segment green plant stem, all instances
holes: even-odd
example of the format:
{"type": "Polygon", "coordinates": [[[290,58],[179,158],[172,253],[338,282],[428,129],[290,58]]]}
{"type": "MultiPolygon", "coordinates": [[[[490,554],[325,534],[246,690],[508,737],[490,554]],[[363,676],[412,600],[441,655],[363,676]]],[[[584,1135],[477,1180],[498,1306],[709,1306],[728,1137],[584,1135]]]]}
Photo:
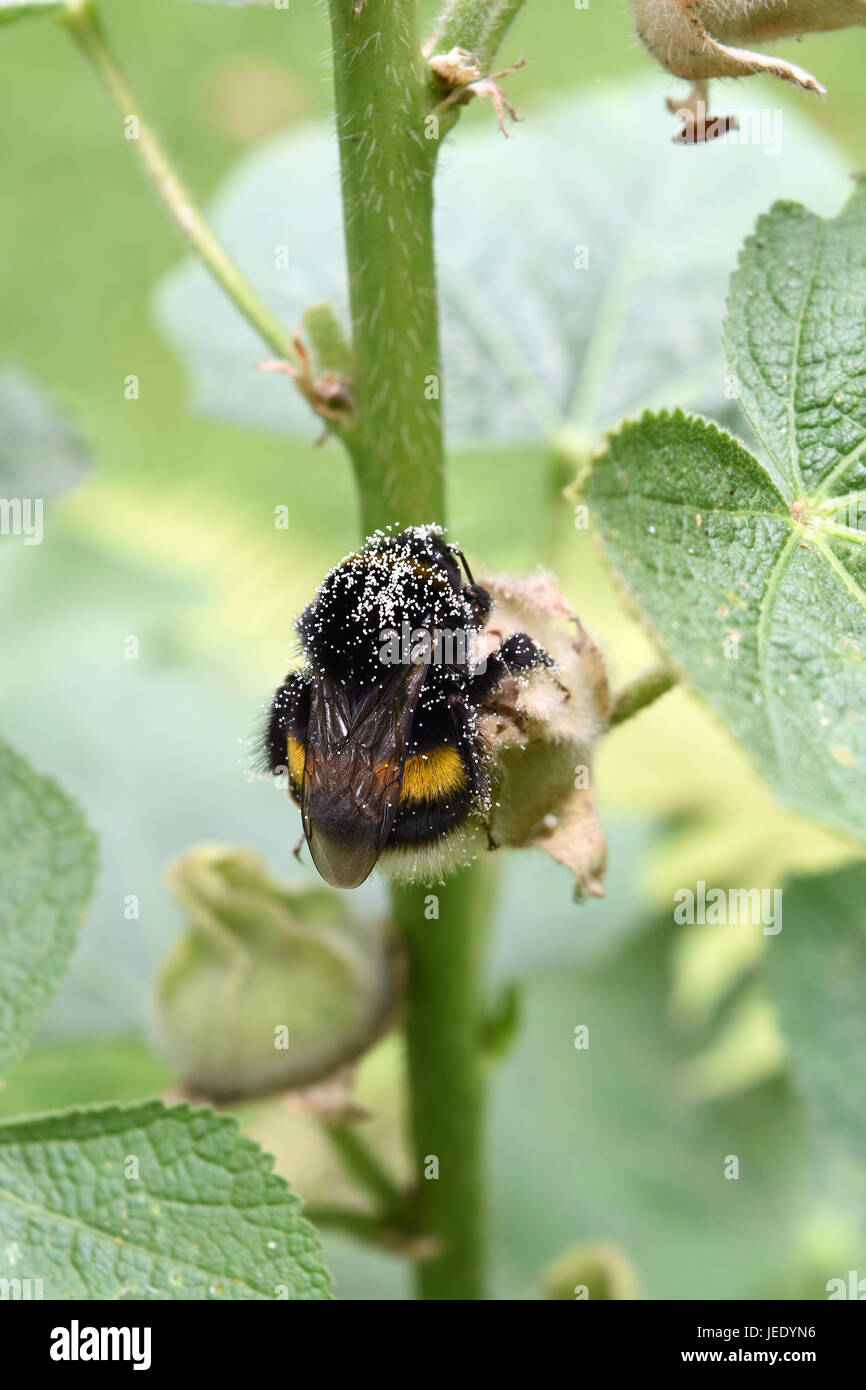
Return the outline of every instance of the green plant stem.
{"type": "Polygon", "coordinates": [[[418,1296],[430,1300],[480,1300],[484,1295],[483,1268],[484,1199],[482,1178],[484,1063],[480,1048],[483,1014],[481,982],[485,936],[493,899],[492,866],[482,861],[437,888],[438,920],[424,916],[431,890],[416,886],[394,890],[394,912],[409,951],[410,997],[407,1019],[407,1042],[412,1111],[412,1143],[419,1190],[419,1222],[438,1242],[438,1253],[417,1268],[418,1296]]]}
{"type": "Polygon", "coordinates": [[[424,65],[419,55],[415,0],[381,0],[358,7],[355,0],[330,0],[337,119],[355,365],[354,388],[360,417],[347,444],[357,476],[364,533],[386,524],[405,525],[444,520],[445,500],[439,384],[441,380],[432,227],[433,177],[436,141],[425,139],[424,116],[428,101],[424,65]]]}
{"type": "MultiPolygon", "coordinates": [[[[426,68],[419,56],[415,0],[381,0],[358,7],[354,0],[329,0],[333,38],[335,87],[355,360],[354,386],[360,416],[347,444],[354,462],[365,532],[390,524],[445,523],[442,428],[438,393],[428,389],[441,379],[433,250],[432,185],[436,142],[424,139],[424,116],[430,104],[426,68]]],[[[418,1267],[418,1296],[428,1299],[476,1299],[482,1297],[482,1067],[479,1050],[482,950],[491,896],[490,876],[477,865],[436,890],[440,906],[438,921],[424,916],[428,892],[418,885],[393,890],[394,917],[406,943],[408,959],[407,1031],[411,1137],[422,1227],[436,1241],[437,1255],[418,1267]],[[438,1159],[439,1179],[424,1177],[428,1155],[438,1159]]]]}
{"type": "Polygon", "coordinates": [[[353,1126],[345,1125],[325,1125],[325,1133],[347,1170],[362,1188],[377,1199],[383,1209],[396,1211],[405,1205],[405,1196],[401,1189],[353,1126]]]}
{"type": "Polygon", "coordinates": [[[152,186],[193,249],[261,338],[281,359],[298,363],[291,336],[263,302],[210,230],[188,190],[177,175],[156,134],[141,115],[140,105],[111,49],[100,21],[90,0],[80,0],[60,15],[79,48],[98,74],[123,119],[134,116],[138,122],[137,135],[128,141],[136,151],[152,186]]]}
{"type": "Polygon", "coordinates": [[[665,666],[661,665],[642,672],[618,692],[613,697],[610,727],[614,727],[626,721],[659,698],[678,683],[678,675],[665,666]]]}
{"type": "Polygon", "coordinates": [[[449,0],[438,19],[431,40],[434,52],[448,52],[454,47],[463,48],[474,56],[484,72],[488,71],[507,31],[525,0],[449,0]]]}

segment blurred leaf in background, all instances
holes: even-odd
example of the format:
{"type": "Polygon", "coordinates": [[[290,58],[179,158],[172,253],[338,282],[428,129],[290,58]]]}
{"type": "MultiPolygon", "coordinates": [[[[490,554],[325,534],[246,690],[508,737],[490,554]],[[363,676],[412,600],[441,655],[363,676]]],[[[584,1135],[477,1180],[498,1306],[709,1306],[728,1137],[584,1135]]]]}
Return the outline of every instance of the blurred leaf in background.
{"type": "MultiPolygon", "coordinates": [[[[446,378],[442,388],[450,446],[553,442],[563,433],[586,447],[622,416],[649,405],[695,406],[721,417],[734,413],[719,340],[724,298],[737,247],[769,201],[796,192],[828,210],[838,200],[848,170],[835,148],[792,111],[785,111],[784,140],[772,151],[757,144],[684,153],[664,137],[665,119],[648,84],[606,90],[536,115],[513,142],[495,141],[485,127],[446,142],[437,183],[437,243],[446,378]]],[[[329,127],[310,127],[243,158],[216,202],[211,220],[244,272],[288,327],[295,328],[311,303],[330,299],[346,319],[346,283],[336,149],[329,127]]],[[[192,373],[194,407],[215,418],[308,436],[311,424],[306,403],[282,381],[250,372],[263,351],[253,332],[201,266],[191,262],[170,276],[158,299],[159,314],[192,373]]]]}
{"type": "Polygon", "coordinates": [[[0,369],[0,491],[6,497],[52,497],[79,484],[85,476],[89,461],[88,451],[69,422],[60,414],[40,387],[23,372],[8,366],[0,369]]]}
{"type": "Polygon", "coordinates": [[[824,1149],[847,1151],[863,1169],[866,1149],[866,1083],[863,1061],[866,1050],[866,1021],[862,1007],[866,956],[866,869],[861,864],[832,874],[794,880],[784,895],[785,924],[781,939],[772,944],[767,963],[772,997],[777,1006],[789,1054],[792,1078],[812,1118],[817,1142],[824,1149]]]}
{"type": "Polygon", "coordinates": [[[68,0],[0,0],[0,25],[4,25],[17,19],[42,15],[48,15],[64,8],[68,0]]]}
{"type": "MultiPolygon", "coordinates": [[[[635,1267],[646,1298],[768,1298],[797,1285],[800,1297],[824,1297],[823,1281],[848,1259],[863,1259],[866,1174],[863,1163],[817,1162],[815,1148],[822,1130],[814,1130],[791,1089],[799,1084],[796,1068],[717,1100],[697,1100],[680,1088],[680,1067],[694,1043],[673,1028],[669,1011],[669,951],[679,935],[706,927],[675,928],[670,920],[651,923],[622,949],[580,970],[534,972],[524,988],[524,1023],[519,1045],[506,1059],[496,1080],[491,1158],[496,1197],[491,1229],[498,1234],[500,1297],[530,1294],[535,1270],[555,1259],[568,1242],[612,1241],[635,1267]],[[729,1155],[737,1157],[739,1177],[726,1176],[729,1155]]],[[[809,1028],[809,1039],[819,1058],[830,1054],[820,1028],[809,1028]]],[[[770,949],[785,954],[790,921],[770,949]]],[[[813,898],[813,929],[829,904],[813,898]]],[[[799,989],[808,977],[798,972],[799,989]]],[[[862,1083],[856,1088],[862,1110],[862,1083]]]]}
{"type": "Polygon", "coordinates": [[[82,1040],[65,1036],[61,1039],[38,1041],[29,1051],[0,1092],[0,1118],[4,1119],[46,1111],[97,1103],[107,1098],[120,1102],[140,1100],[165,1090],[175,1080],[173,1069],[155,1056],[139,1037],[101,1035],[92,1039],[82,1040]]]}

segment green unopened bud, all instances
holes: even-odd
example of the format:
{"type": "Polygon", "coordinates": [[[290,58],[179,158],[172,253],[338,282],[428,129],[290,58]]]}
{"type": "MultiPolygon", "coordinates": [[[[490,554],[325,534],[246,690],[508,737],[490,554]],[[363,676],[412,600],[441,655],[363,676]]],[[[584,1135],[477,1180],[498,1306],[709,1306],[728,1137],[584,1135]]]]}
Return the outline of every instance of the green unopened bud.
{"type": "Polygon", "coordinates": [[[391,955],[381,930],[357,923],[340,896],[323,887],[292,889],[273,881],[259,855],[242,849],[198,846],[171,864],[166,875],[169,887],[187,913],[190,924],[164,963],[156,987],[156,1020],[164,1046],[189,1090],[220,1100],[305,1087],[328,1076],[364,1051],[382,1033],[393,1010],[395,994],[391,955]]]}
{"type": "Polygon", "coordinates": [[[638,1281],[633,1267],[621,1250],[611,1244],[599,1243],[567,1250],[546,1272],[544,1281],[546,1298],[559,1300],[629,1301],[639,1298],[638,1281]]]}

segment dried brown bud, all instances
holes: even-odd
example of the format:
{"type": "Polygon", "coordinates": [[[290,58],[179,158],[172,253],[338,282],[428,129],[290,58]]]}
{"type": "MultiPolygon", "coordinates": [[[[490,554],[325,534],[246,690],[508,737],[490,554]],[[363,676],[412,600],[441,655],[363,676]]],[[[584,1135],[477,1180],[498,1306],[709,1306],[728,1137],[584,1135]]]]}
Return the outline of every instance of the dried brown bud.
{"type": "Polygon", "coordinates": [[[495,759],[498,773],[495,804],[489,828],[494,842],[510,846],[539,848],[570,869],[575,879],[575,894],[601,896],[607,849],[597,813],[591,781],[591,759],[594,746],[606,727],[610,709],[609,689],[600,650],[567,603],[552,575],[540,570],[533,575],[519,578],[501,577],[482,581],[495,601],[487,631],[493,646],[516,632],[525,632],[553,658],[556,667],[535,670],[527,677],[508,678],[497,688],[493,705],[481,718],[481,732],[495,759]]]}
{"type": "Polygon", "coordinates": [[[483,76],[482,72],[472,54],[461,48],[455,47],[448,52],[434,55],[428,59],[430,68],[441,81],[450,89],[476,81],[483,76]]]}
{"type": "Polygon", "coordinates": [[[453,106],[467,104],[473,97],[485,97],[491,100],[501,130],[507,137],[506,115],[516,122],[520,119],[498,80],[513,73],[525,66],[525,60],[521,58],[511,66],[489,75],[484,75],[473,55],[462,48],[454,47],[446,53],[435,54],[428,58],[428,65],[439,83],[443,96],[437,107],[436,111],[444,111],[453,106]]]}
{"type": "Polygon", "coordinates": [[[693,110],[700,101],[706,102],[705,82],[712,77],[741,77],[764,72],[823,95],[824,88],[809,72],[785,60],[755,52],[743,46],[782,38],[866,24],[866,0],[631,0],[635,27],[642,42],[668,72],[693,82],[695,88],[685,101],[671,108],[693,110]]]}

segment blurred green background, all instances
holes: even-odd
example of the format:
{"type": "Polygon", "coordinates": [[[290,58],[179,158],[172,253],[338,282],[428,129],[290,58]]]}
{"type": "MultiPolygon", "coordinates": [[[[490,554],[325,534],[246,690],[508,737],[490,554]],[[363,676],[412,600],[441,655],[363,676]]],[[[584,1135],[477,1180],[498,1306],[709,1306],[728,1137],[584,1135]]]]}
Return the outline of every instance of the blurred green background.
{"type": "MultiPolygon", "coordinates": [[[[42,21],[11,26],[0,37],[0,356],[48,385],[92,448],[92,470],[83,486],[51,506],[45,545],[0,548],[0,729],[12,744],[79,798],[104,846],[100,888],[70,974],[34,1050],[0,1097],[0,1114],[171,1090],[174,1078],[153,1051],[148,1028],[148,982],[182,921],[160,882],[165,861],[199,841],[251,844],[286,878],[305,875],[290,855],[299,819],[267,783],[247,777],[248,740],[285,666],[293,619],[328,566],[356,542],[356,510],[348,467],[336,445],[281,439],[192,417],[184,366],[155,326],[150,299],[157,280],[183,253],[176,233],[145,185],[99,89],[56,24],[42,21]],[[290,506],[291,531],[273,530],[273,508],[290,506]],[[139,376],[140,400],[124,399],[124,377],[139,376]],[[123,659],[126,636],[140,638],[140,660],[123,659]],[[124,899],[139,896],[140,920],[125,920],[124,899]]],[[[633,1264],[641,1292],[652,1297],[823,1296],[824,1282],[862,1254],[863,1180],[844,1157],[815,1149],[780,1061],[780,1042],[760,978],[761,938],[673,928],[670,895],[677,884],[779,883],[786,874],[837,865],[852,856],[844,842],[776,806],[740,752],[697,702],[678,691],[607,740],[596,772],[612,854],[607,900],[575,909],[564,876],[527,856],[506,864],[491,970],[494,979],[526,978],[524,1031],[493,1083],[490,1141],[493,1294],[535,1297],[538,1271],[568,1246],[610,1241],[633,1264]],[[586,1058],[572,1048],[574,1025],[589,1023],[594,1042],[586,1058]],[[722,1180],[726,1154],[741,1156],[740,1182],[722,1180]]],[[[331,110],[324,7],[294,0],[289,26],[268,9],[107,0],[102,13],[141,99],[192,186],[205,201],[240,153],[259,140],[331,110]]],[[[453,527],[474,568],[517,569],[553,559],[580,617],[602,638],[616,682],[652,655],[564,504],[540,554],[535,539],[547,517],[543,469],[532,449],[500,448],[455,458],[450,479],[453,527]]],[[[656,81],[658,102],[680,88],[637,47],[625,5],[529,4],[504,47],[503,63],[522,53],[532,60],[508,90],[527,118],[557,96],[633,73],[656,81]]],[[[866,36],[855,31],[779,48],[820,75],[830,94],[823,104],[796,93],[792,104],[836,139],[850,168],[866,165],[861,85],[866,36]]],[[[313,1123],[278,1101],[244,1107],[243,1120],[307,1199],[339,1197],[344,1187],[313,1123]]],[[[391,1038],[363,1063],[359,1093],[375,1114],[367,1130],[401,1166],[400,1045],[391,1038]]],[[[397,1259],[327,1237],[339,1297],[403,1298],[408,1278],[397,1259]]],[[[749,98],[773,106],[782,99],[770,79],[756,79],[749,98]]],[[[480,103],[462,118],[474,127],[492,119],[480,103]]],[[[361,900],[376,911],[382,890],[370,884],[361,900]]]]}

